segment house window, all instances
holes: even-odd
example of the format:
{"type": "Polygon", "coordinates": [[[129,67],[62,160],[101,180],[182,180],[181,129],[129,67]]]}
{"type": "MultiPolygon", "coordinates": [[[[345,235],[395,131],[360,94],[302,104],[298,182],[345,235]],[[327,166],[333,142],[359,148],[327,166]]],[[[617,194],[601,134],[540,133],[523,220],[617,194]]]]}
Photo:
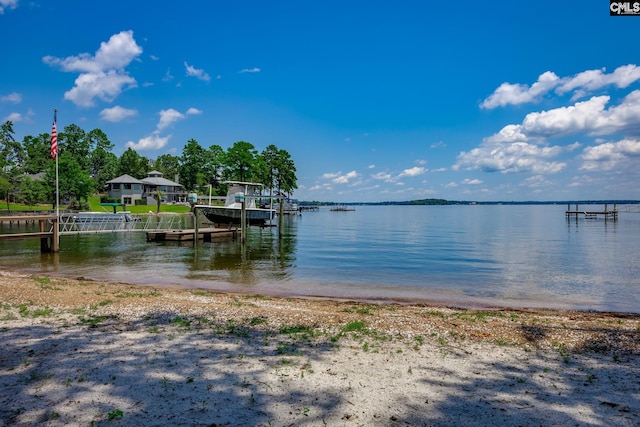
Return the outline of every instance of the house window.
{"type": "Polygon", "coordinates": [[[140,184],[133,184],[133,189],[139,191],[140,189],[140,184]]]}
{"type": "Polygon", "coordinates": [[[125,205],[129,205],[133,202],[132,201],[131,197],[123,197],[123,202],[125,205]]]}
{"type": "Polygon", "coordinates": [[[112,185],[112,189],[115,190],[120,190],[120,184],[118,183],[113,183],[112,185]]]}
{"type": "Polygon", "coordinates": [[[127,190],[131,190],[131,184],[127,183],[124,184],[124,189],[127,190]]]}

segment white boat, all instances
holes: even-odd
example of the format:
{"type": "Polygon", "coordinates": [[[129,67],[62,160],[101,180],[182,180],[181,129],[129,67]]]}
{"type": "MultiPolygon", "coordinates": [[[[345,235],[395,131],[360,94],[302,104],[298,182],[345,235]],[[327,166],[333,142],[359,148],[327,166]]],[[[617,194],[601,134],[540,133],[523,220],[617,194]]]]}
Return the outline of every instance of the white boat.
{"type": "Polygon", "coordinates": [[[244,199],[246,217],[249,225],[263,225],[274,218],[275,210],[265,206],[260,205],[262,184],[249,182],[231,181],[227,181],[223,183],[228,185],[228,190],[224,206],[208,205],[195,205],[195,208],[201,210],[208,220],[215,224],[240,224],[242,212],[242,203],[244,199]]]}
{"type": "Polygon", "coordinates": [[[108,212],[82,212],[71,214],[62,214],[59,218],[64,231],[105,231],[128,230],[134,228],[134,224],[140,220],[133,217],[131,212],[125,211],[112,213],[108,212]]]}
{"type": "Polygon", "coordinates": [[[111,213],[107,212],[79,212],[73,216],[74,222],[79,223],[119,223],[132,222],[133,218],[130,212],[126,211],[111,213]]]}

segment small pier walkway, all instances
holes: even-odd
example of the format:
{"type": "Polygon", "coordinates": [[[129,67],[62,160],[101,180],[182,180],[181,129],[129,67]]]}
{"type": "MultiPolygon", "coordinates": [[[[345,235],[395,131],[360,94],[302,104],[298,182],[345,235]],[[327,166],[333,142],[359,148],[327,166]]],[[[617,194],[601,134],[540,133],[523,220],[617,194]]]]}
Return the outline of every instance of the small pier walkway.
{"type": "Polygon", "coordinates": [[[0,240],[18,240],[34,238],[39,238],[41,241],[41,253],[59,252],[58,219],[56,215],[26,215],[18,216],[11,215],[9,216],[0,216],[0,223],[7,222],[11,223],[24,221],[26,223],[38,221],[39,225],[39,231],[28,232],[24,233],[0,233],[0,240]]]}
{"type": "Polygon", "coordinates": [[[571,210],[571,204],[567,204],[566,219],[583,217],[586,219],[596,219],[602,216],[605,220],[611,220],[616,221],[618,218],[618,210],[615,204],[613,206],[613,210],[609,210],[607,204],[604,205],[604,210],[594,211],[596,210],[580,210],[577,202],[575,205],[575,209],[571,210]]]}
{"type": "Polygon", "coordinates": [[[196,238],[205,242],[208,242],[224,240],[232,240],[237,238],[238,229],[221,229],[207,228],[197,230],[193,229],[177,230],[151,231],[147,232],[147,242],[156,241],[188,241],[193,242],[196,238]]]}

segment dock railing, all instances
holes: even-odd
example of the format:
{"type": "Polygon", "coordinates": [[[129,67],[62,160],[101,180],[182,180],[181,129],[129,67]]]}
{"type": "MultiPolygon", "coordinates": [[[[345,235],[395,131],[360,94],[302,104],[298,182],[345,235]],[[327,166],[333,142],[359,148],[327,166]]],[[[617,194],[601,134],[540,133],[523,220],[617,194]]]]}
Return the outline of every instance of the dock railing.
{"type": "Polygon", "coordinates": [[[126,219],[113,218],[108,216],[98,216],[89,219],[81,218],[76,214],[69,214],[61,215],[60,220],[60,235],[71,234],[98,233],[121,232],[172,230],[182,229],[192,227],[193,221],[193,216],[190,212],[185,214],[132,214],[126,219]]]}
{"type": "Polygon", "coordinates": [[[618,211],[616,203],[613,206],[613,210],[609,210],[608,205],[609,204],[605,204],[603,210],[581,210],[576,202],[575,209],[571,210],[571,205],[570,202],[567,206],[566,215],[567,219],[574,218],[577,220],[579,217],[583,217],[586,219],[596,219],[602,216],[605,220],[611,220],[616,221],[618,218],[618,211]]]}

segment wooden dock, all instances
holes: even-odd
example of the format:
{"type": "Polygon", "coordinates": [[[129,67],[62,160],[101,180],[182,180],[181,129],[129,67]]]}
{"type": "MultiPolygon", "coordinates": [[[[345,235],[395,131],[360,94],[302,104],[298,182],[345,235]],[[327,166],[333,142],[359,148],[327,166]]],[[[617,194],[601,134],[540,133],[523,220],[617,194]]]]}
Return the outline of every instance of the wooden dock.
{"type": "Polygon", "coordinates": [[[580,210],[578,204],[575,204],[575,209],[571,210],[571,206],[572,205],[568,204],[566,214],[567,219],[574,218],[577,220],[579,217],[583,217],[586,219],[597,219],[601,217],[607,220],[611,220],[616,221],[618,218],[618,212],[617,207],[614,203],[613,210],[609,210],[607,204],[604,205],[604,210],[593,211],[580,210]]]}
{"type": "Polygon", "coordinates": [[[41,253],[48,253],[53,252],[55,253],[59,251],[58,218],[54,215],[29,215],[17,216],[11,215],[9,216],[0,216],[0,223],[7,222],[11,223],[24,221],[26,223],[38,221],[39,225],[39,231],[20,233],[4,233],[0,234],[0,240],[8,240],[41,239],[41,253]],[[48,229],[47,226],[48,221],[52,224],[48,229]]]}
{"type": "MultiPolygon", "coordinates": [[[[158,241],[168,241],[189,242],[193,242],[196,236],[196,233],[194,229],[187,229],[183,230],[150,231],[147,232],[147,242],[158,241]]],[[[209,242],[229,240],[233,240],[237,238],[238,233],[238,229],[226,229],[206,228],[204,229],[198,229],[197,238],[200,241],[209,242]]]]}

